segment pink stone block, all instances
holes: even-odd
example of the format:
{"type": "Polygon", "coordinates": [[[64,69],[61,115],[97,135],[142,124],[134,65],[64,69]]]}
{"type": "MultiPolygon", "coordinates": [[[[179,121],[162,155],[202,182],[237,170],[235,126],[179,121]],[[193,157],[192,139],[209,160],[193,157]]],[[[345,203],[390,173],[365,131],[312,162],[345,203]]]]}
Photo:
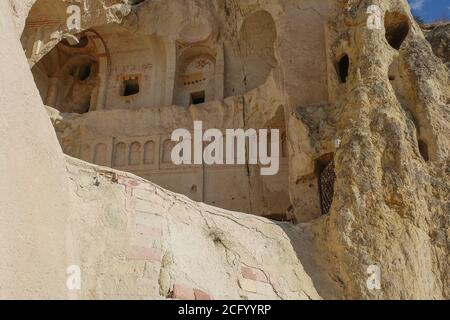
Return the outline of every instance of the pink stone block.
{"type": "Polygon", "coordinates": [[[118,183],[122,185],[124,185],[128,187],[135,187],[139,186],[139,182],[135,180],[128,178],[123,177],[119,177],[118,179],[118,183]]]}
{"type": "Polygon", "coordinates": [[[246,279],[255,280],[255,279],[252,269],[248,267],[242,267],[241,270],[242,276],[246,279]]]}
{"type": "Polygon", "coordinates": [[[182,285],[177,283],[175,283],[173,287],[173,290],[171,294],[171,298],[175,299],[184,300],[195,300],[196,298],[193,289],[182,285]]]}
{"type": "Polygon", "coordinates": [[[242,267],[241,271],[243,278],[260,282],[268,283],[269,282],[266,276],[261,270],[253,268],[246,267],[242,267]]]}
{"type": "Polygon", "coordinates": [[[269,282],[266,276],[262,271],[258,269],[254,269],[255,280],[259,282],[269,283],[269,282]]]}
{"type": "Polygon", "coordinates": [[[196,300],[200,300],[204,301],[208,300],[212,300],[211,296],[205,292],[198,289],[194,289],[194,295],[196,300]]]}
{"type": "Polygon", "coordinates": [[[145,260],[150,261],[161,262],[162,260],[162,254],[160,250],[152,248],[148,248],[136,246],[133,246],[128,253],[127,258],[127,259],[132,260],[145,260]]]}

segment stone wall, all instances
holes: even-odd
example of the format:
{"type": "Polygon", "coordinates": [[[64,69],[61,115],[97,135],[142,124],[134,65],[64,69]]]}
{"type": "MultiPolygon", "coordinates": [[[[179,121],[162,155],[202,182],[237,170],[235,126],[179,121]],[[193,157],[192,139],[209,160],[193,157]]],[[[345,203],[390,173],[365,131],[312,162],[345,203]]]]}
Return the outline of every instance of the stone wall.
{"type": "MultiPolygon", "coordinates": [[[[229,299],[259,300],[264,299],[320,299],[313,282],[298,257],[300,250],[286,234],[298,233],[297,227],[289,223],[278,223],[267,219],[219,209],[202,203],[196,203],[184,196],[167,191],[152,183],[133,175],[67,158],[67,166],[78,212],[71,219],[72,250],[74,254],[73,264],[82,266],[83,283],[79,298],[90,299],[157,299],[170,298],[190,300],[229,299]]],[[[304,258],[305,264],[314,264],[313,260],[304,258]]],[[[306,244],[308,232],[302,232],[306,244]]]]}
{"type": "MultiPolygon", "coordinates": [[[[239,3],[239,11],[232,2],[224,1],[213,7],[207,1],[193,1],[188,4],[183,2],[144,2],[135,7],[121,25],[110,24],[93,28],[79,35],[80,44],[71,46],[65,41],[57,45],[32,68],[44,102],[60,112],[86,114],[72,123],[72,117],[64,116],[64,130],[57,130],[64,152],[87,161],[132,172],[197,200],[228,209],[299,221],[308,221],[321,215],[318,176],[314,157],[320,157],[302,148],[293,154],[289,147],[290,141],[298,136],[285,124],[297,116],[295,110],[307,108],[313,109],[329,103],[326,46],[326,17],[328,13],[327,1],[304,2],[298,7],[290,1],[253,5],[245,1],[239,3]],[[258,169],[247,166],[209,166],[178,167],[170,164],[170,135],[177,128],[192,128],[193,120],[201,120],[207,127],[221,129],[258,128],[281,129],[282,161],[280,173],[275,177],[258,177],[258,169]],[[151,149],[153,160],[145,159],[146,146],[151,149]],[[288,178],[298,171],[300,176],[290,183],[288,178]],[[139,159],[134,162],[128,159],[134,151],[139,159]],[[288,165],[292,156],[300,160],[294,159],[295,165],[288,165]],[[284,47],[289,43],[295,43],[295,47],[284,47]]],[[[23,39],[29,39],[37,25],[32,11],[23,39]]],[[[304,137],[303,144],[307,144],[310,138],[304,137]]]]}
{"type": "MultiPolygon", "coordinates": [[[[124,2],[83,0],[83,29],[90,39],[86,47],[69,45],[79,35],[70,33],[62,23],[66,14],[59,0],[18,1],[0,2],[0,63],[4,72],[0,75],[0,136],[4,138],[0,155],[0,210],[1,228],[0,296],[4,298],[59,298],[314,299],[446,299],[450,298],[449,223],[449,70],[435,53],[413,18],[405,0],[319,1],[299,0],[145,1],[131,8],[124,2]],[[255,173],[255,167],[213,168],[164,168],[164,142],[175,126],[189,128],[198,118],[214,128],[276,128],[285,129],[286,176],[269,181],[255,173]],[[192,192],[202,192],[203,201],[230,203],[227,197],[253,195],[235,205],[247,209],[245,213],[232,212],[192,200],[130,174],[65,157],[57,140],[67,153],[100,164],[133,171],[134,165],[150,178],[195,198],[192,192]],[[108,31],[121,29],[116,33],[147,40],[129,47],[160,59],[156,69],[138,61],[121,62],[120,43],[108,48],[108,31]],[[191,53],[184,59],[176,54],[186,49],[214,61],[214,87],[212,83],[213,68],[207,68],[203,78],[192,72],[191,53]],[[187,95],[181,94],[180,107],[176,105],[180,74],[187,88],[205,89],[205,103],[186,106],[187,95]],[[66,269],[73,264],[80,267],[83,277],[81,290],[68,290],[66,269]],[[377,4],[383,24],[378,28],[367,28],[368,6],[377,4]],[[247,213],[270,216],[290,204],[285,215],[301,223],[276,222],[247,213]],[[367,283],[370,270],[380,270],[380,288],[371,288],[367,283]],[[74,81],[59,88],[58,74],[74,81]],[[324,207],[322,191],[334,194],[324,207]],[[46,115],[43,100],[55,103],[46,115]],[[267,34],[267,38],[251,31],[257,26],[267,34]],[[216,183],[211,189],[225,192],[206,193],[204,187],[216,183]],[[83,59],[70,59],[82,51],[83,59]],[[164,80],[153,82],[153,76],[164,80]],[[174,178],[185,173],[185,179],[174,178]]],[[[192,102],[204,99],[196,95],[192,102]]]]}

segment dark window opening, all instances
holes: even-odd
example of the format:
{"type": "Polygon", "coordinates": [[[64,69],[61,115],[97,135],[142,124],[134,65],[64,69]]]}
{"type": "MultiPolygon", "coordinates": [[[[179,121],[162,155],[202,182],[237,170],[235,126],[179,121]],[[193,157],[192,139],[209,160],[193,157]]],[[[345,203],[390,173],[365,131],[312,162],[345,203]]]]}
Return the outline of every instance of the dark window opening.
{"type": "Polygon", "coordinates": [[[81,114],[88,113],[90,110],[90,105],[86,105],[80,109],[79,113],[81,114]]]}
{"type": "Polygon", "coordinates": [[[399,50],[401,46],[408,34],[410,29],[410,23],[408,18],[406,15],[396,12],[387,12],[385,16],[385,28],[386,32],[385,36],[387,41],[392,48],[399,50]]]}
{"type": "Polygon", "coordinates": [[[135,5],[137,5],[147,0],[130,0],[129,3],[134,6],[135,5]]]}
{"type": "Polygon", "coordinates": [[[138,94],[140,90],[138,78],[133,78],[131,79],[125,80],[124,79],[122,96],[126,96],[125,97],[134,95],[138,94]]]}
{"type": "Polygon", "coordinates": [[[191,103],[192,105],[196,105],[200,104],[205,103],[205,91],[200,91],[202,92],[196,92],[191,94],[191,103]]]}
{"type": "Polygon", "coordinates": [[[319,190],[321,209],[322,215],[328,214],[331,208],[333,202],[334,196],[334,189],[336,178],[335,169],[334,154],[331,153],[323,156],[317,160],[317,165],[319,172],[319,190]]]}
{"type": "Polygon", "coordinates": [[[420,140],[418,141],[419,151],[422,157],[425,161],[429,161],[428,145],[422,140],[420,140]]]}
{"type": "Polygon", "coordinates": [[[340,60],[338,64],[338,71],[341,83],[346,83],[348,78],[350,62],[348,55],[344,55],[340,60]]]}
{"type": "Polygon", "coordinates": [[[267,218],[271,220],[277,221],[280,222],[292,222],[292,220],[288,219],[287,215],[284,213],[272,213],[272,214],[265,216],[267,218]]]}
{"type": "Polygon", "coordinates": [[[80,81],[83,81],[89,78],[91,74],[92,70],[92,65],[91,63],[87,63],[87,64],[82,65],[79,70],[79,77],[78,77],[80,81]]]}
{"type": "Polygon", "coordinates": [[[60,42],[64,45],[68,47],[77,48],[83,48],[87,46],[89,42],[89,41],[88,37],[84,35],[80,38],[78,43],[74,44],[72,44],[66,39],[64,39],[60,42]]]}

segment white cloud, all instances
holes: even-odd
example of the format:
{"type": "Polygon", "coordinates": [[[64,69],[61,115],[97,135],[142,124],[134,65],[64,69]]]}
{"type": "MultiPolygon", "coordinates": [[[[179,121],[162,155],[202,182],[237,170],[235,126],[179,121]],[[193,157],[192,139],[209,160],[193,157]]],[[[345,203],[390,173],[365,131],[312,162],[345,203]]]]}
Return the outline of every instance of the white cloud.
{"type": "Polygon", "coordinates": [[[426,1],[427,0],[412,0],[411,3],[411,8],[416,11],[418,11],[422,10],[424,5],[426,1]]]}

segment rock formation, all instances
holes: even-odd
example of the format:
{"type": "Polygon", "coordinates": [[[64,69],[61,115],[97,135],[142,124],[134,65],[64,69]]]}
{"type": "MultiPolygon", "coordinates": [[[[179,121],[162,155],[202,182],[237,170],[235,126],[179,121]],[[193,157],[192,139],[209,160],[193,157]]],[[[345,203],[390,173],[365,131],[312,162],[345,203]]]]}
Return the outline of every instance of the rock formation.
{"type": "Polygon", "coordinates": [[[435,24],[425,26],[425,35],[427,40],[431,43],[434,53],[443,60],[447,67],[450,67],[450,51],[449,47],[450,39],[449,40],[450,34],[450,23],[441,23],[435,24]]]}
{"type": "Polygon", "coordinates": [[[253,299],[450,299],[450,140],[450,94],[448,60],[448,24],[422,30],[412,17],[406,0],[283,0],[101,1],[12,0],[0,3],[1,40],[0,63],[4,71],[0,77],[0,136],[5,137],[0,158],[0,173],[5,181],[0,189],[1,229],[0,297],[26,298],[253,299]],[[192,131],[194,121],[202,121],[205,129],[280,129],[280,172],[274,176],[260,176],[260,165],[245,164],[227,165],[173,165],[171,133],[180,127],[192,131]],[[69,5],[80,7],[81,30],[72,30],[66,23],[69,5]],[[81,288],[67,286],[67,270],[74,266],[81,270],[81,288]],[[375,288],[369,284],[376,274],[375,288]]]}

